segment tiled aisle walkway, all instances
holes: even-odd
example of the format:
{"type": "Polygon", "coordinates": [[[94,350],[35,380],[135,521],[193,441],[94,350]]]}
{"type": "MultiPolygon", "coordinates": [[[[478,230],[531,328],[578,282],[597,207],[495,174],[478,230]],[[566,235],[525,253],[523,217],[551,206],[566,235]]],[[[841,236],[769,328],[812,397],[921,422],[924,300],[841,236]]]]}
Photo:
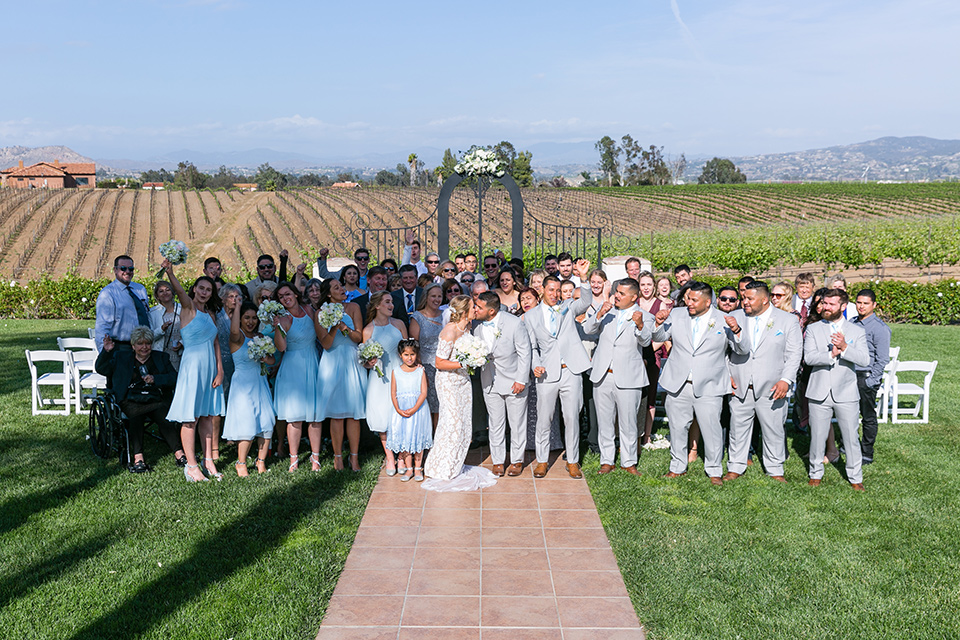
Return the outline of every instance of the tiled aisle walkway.
{"type": "MultiPolygon", "coordinates": [[[[373,493],[317,639],[396,640],[522,639],[644,639],[643,634],[585,481],[570,479],[559,460],[544,479],[534,480],[530,464],[519,478],[502,477],[495,487],[472,493],[436,493],[422,490],[418,484],[382,475],[373,493]]],[[[466,462],[476,464],[485,451],[472,451],[466,462]]]]}

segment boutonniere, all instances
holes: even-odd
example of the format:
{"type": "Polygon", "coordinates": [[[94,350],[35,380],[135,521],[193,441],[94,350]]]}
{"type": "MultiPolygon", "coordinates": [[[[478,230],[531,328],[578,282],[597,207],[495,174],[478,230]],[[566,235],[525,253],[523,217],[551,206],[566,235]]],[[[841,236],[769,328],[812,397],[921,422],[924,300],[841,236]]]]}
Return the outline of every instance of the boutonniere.
{"type": "Polygon", "coordinates": [[[499,339],[501,337],[502,333],[500,329],[494,329],[493,334],[493,335],[495,339],[499,339]]]}
{"type": "Polygon", "coordinates": [[[711,318],[709,321],[707,326],[711,329],[715,327],[716,323],[715,319],[711,318]]]}
{"type": "Polygon", "coordinates": [[[766,329],[771,329],[774,325],[774,320],[771,318],[766,325],[766,329]]]}

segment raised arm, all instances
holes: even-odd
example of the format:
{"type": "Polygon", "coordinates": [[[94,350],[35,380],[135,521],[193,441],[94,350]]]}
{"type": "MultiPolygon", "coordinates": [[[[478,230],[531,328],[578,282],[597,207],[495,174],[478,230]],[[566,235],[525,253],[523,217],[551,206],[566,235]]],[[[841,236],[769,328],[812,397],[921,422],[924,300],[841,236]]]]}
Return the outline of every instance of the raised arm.
{"type": "MultiPolygon", "coordinates": [[[[237,304],[231,313],[230,320],[231,320],[229,341],[231,345],[239,347],[243,344],[244,338],[240,326],[240,309],[242,305],[237,304]]],[[[230,350],[235,352],[235,349],[230,350]]]]}
{"type": "Polygon", "coordinates": [[[181,305],[182,310],[186,310],[195,311],[192,300],[174,273],[173,266],[166,258],[161,265],[162,269],[166,271],[172,287],[181,305]]]}

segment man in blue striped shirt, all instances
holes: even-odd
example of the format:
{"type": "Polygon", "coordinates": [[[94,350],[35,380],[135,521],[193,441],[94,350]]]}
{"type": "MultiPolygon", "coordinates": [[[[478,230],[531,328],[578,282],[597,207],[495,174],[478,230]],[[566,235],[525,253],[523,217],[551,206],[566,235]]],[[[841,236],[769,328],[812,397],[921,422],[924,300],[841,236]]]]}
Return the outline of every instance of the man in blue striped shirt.
{"type": "Polygon", "coordinates": [[[97,349],[102,350],[104,336],[109,335],[120,348],[128,348],[132,330],[138,326],[150,326],[148,311],[149,303],[145,286],[132,281],[135,269],[133,259],[126,255],[120,255],[115,258],[114,263],[115,280],[101,290],[96,303],[95,340],[97,349]]]}

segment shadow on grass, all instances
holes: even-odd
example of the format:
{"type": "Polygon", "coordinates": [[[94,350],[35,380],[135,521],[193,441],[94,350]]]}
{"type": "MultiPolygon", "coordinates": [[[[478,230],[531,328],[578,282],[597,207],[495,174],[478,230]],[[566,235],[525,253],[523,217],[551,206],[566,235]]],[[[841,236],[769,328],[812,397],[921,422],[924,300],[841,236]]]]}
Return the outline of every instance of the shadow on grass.
{"type": "Polygon", "coordinates": [[[96,469],[90,475],[70,484],[52,489],[9,499],[0,505],[0,536],[19,527],[32,517],[49,509],[60,507],[80,493],[93,488],[106,479],[117,474],[116,470],[98,464],[96,469]]]}
{"type": "Polygon", "coordinates": [[[99,554],[115,542],[115,535],[100,530],[86,541],[75,545],[50,558],[36,562],[18,573],[0,581],[0,608],[4,607],[12,600],[26,597],[30,592],[46,583],[57,580],[61,575],[69,572],[74,566],[99,554]]]}
{"type": "Polygon", "coordinates": [[[237,571],[248,567],[280,544],[307,517],[335,501],[347,486],[344,482],[320,486],[316,493],[297,485],[271,492],[245,513],[211,532],[196,544],[190,556],[170,569],[161,577],[142,587],[108,613],[91,622],[71,636],[69,640],[99,640],[105,637],[138,637],[162,622],[179,609],[237,571]]]}

